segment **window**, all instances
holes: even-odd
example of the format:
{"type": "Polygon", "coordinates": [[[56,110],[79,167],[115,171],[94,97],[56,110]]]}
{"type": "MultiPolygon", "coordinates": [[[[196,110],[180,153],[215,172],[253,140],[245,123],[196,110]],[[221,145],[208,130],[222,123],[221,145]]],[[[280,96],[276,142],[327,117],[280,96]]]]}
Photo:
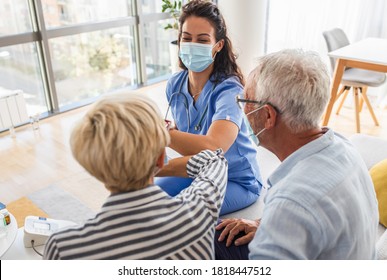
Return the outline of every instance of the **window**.
{"type": "Polygon", "coordinates": [[[164,26],[167,24],[168,20],[162,20],[158,21],[155,21],[144,24],[144,48],[146,69],[146,73],[147,79],[151,80],[161,76],[165,76],[171,73],[170,66],[170,52],[169,45],[172,41],[178,39],[174,37],[174,32],[164,30],[164,26]]]}
{"type": "Polygon", "coordinates": [[[33,115],[39,113],[47,112],[47,104],[45,96],[41,70],[39,63],[37,52],[37,48],[35,43],[28,43],[26,44],[21,44],[0,48],[0,93],[8,93],[13,90],[19,89],[23,91],[28,107],[27,107],[29,115],[33,115]]]}
{"type": "Polygon", "coordinates": [[[60,27],[102,21],[107,21],[111,19],[133,16],[131,0],[97,0],[99,1],[91,0],[63,0],[59,1],[49,0],[42,0],[43,11],[46,27],[48,28],[60,27]]]}
{"type": "Polygon", "coordinates": [[[23,33],[32,31],[32,27],[31,18],[29,13],[29,9],[27,3],[27,1],[23,0],[2,0],[0,4],[0,36],[7,35],[23,33]]]}
{"type": "Polygon", "coordinates": [[[162,0],[38,0],[34,1],[18,0],[1,0],[0,5],[0,93],[21,89],[24,93],[28,114],[32,116],[38,113],[47,115],[90,103],[102,94],[124,88],[130,88],[168,78],[171,73],[169,43],[176,38],[174,32],[164,30],[164,26],[169,20],[167,14],[161,12],[162,0]]]}
{"type": "Polygon", "coordinates": [[[106,92],[138,84],[134,45],[133,28],[127,27],[117,28],[79,34],[70,36],[60,37],[49,40],[52,64],[56,90],[60,107],[66,106],[78,102],[88,101],[86,100],[97,97],[106,92]]]}

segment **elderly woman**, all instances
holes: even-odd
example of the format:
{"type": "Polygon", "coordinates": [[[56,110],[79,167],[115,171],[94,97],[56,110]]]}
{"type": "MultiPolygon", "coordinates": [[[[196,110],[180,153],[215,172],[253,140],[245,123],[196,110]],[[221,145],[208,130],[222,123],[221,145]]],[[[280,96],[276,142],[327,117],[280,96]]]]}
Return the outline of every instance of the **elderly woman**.
{"type": "Polygon", "coordinates": [[[53,234],[45,246],[44,259],[212,259],[214,255],[213,248],[214,228],[218,218],[225,191],[227,172],[227,164],[220,152],[204,151],[192,157],[181,158],[181,175],[192,177],[193,183],[179,195],[172,198],[154,183],[154,175],[163,167],[166,147],[170,138],[156,105],[144,96],[133,94],[125,94],[106,97],[97,103],[74,129],[71,136],[71,149],[76,160],[92,175],[102,182],[111,193],[99,213],[83,225],[53,234]]]}

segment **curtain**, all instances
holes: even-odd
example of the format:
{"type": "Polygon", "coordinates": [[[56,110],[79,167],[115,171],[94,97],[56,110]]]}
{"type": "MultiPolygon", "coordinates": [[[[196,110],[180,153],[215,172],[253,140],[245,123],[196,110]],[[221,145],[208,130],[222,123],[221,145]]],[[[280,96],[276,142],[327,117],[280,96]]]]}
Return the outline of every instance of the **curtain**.
{"type": "MultiPolygon", "coordinates": [[[[268,14],[266,32],[267,32],[266,51],[268,53],[280,50],[286,48],[301,48],[305,50],[312,50],[318,52],[324,60],[330,69],[326,45],[321,32],[337,27],[343,29],[347,35],[350,42],[355,42],[368,37],[387,38],[387,0],[269,0],[268,14]]],[[[384,105],[386,101],[387,89],[387,83],[376,89],[370,88],[369,94],[379,95],[377,103],[384,105]]]]}
{"type": "Polygon", "coordinates": [[[322,36],[323,31],[338,27],[344,30],[351,42],[355,42],[367,37],[372,37],[387,38],[387,0],[270,0],[267,30],[267,52],[271,52],[285,48],[300,48],[314,50],[322,53],[326,53],[325,43],[322,36]]]}

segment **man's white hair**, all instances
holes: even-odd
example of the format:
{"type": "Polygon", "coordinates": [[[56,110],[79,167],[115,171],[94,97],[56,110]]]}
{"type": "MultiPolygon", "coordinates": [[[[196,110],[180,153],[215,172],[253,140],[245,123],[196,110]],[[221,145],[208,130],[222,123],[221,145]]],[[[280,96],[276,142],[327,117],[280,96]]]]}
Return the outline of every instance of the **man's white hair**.
{"type": "Polygon", "coordinates": [[[320,58],[317,53],[298,50],[287,49],[278,52],[266,55],[260,58],[257,66],[252,73],[255,89],[255,99],[262,102],[268,102],[278,108],[286,125],[295,133],[318,127],[321,118],[329,99],[329,85],[330,81],[326,65],[320,58]]]}

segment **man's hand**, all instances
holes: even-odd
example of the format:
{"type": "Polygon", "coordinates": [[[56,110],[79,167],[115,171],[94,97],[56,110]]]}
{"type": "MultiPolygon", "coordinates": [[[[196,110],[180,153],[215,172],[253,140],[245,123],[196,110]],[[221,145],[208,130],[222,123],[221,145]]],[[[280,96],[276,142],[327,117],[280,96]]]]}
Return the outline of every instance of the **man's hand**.
{"type": "Polygon", "coordinates": [[[219,241],[223,241],[227,235],[226,247],[229,247],[232,243],[236,235],[237,235],[241,232],[245,232],[245,235],[235,240],[234,245],[237,246],[246,244],[250,242],[253,238],[258,228],[260,223],[260,219],[255,221],[251,220],[242,219],[238,219],[232,218],[234,219],[224,219],[216,226],[216,230],[220,230],[220,229],[224,228],[218,240],[219,241]]]}

